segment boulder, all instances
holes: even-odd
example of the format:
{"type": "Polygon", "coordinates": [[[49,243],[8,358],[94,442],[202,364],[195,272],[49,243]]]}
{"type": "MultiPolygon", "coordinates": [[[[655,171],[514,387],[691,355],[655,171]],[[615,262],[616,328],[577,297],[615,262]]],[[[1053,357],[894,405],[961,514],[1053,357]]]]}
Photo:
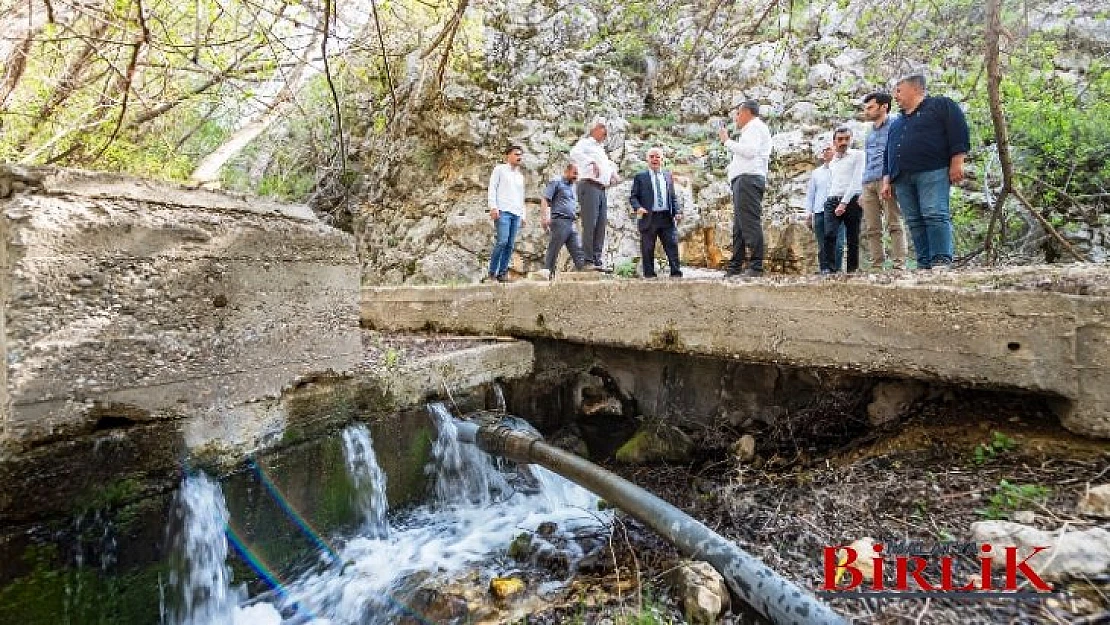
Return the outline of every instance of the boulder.
{"type": "Polygon", "coordinates": [[[1028,563],[1033,570],[1046,581],[1061,581],[1094,577],[1110,572],[1110,532],[1103,528],[1093,528],[1081,531],[1068,530],[1044,531],[1018,523],[1005,521],[985,521],[972,524],[973,541],[980,543],[990,543],[995,553],[1001,553],[1005,547],[1019,547],[1018,558],[1022,560],[1031,554],[1034,547],[1049,547],[1030,558],[1028,563]]]}
{"type": "Polygon", "coordinates": [[[725,580],[710,564],[702,561],[683,561],[667,573],[667,583],[671,586],[682,603],[685,616],[688,622],[696,624],[714,623],[729,606],[730,596],[725,580]]]}
{"type": "Polygon", "coordinates": [[[1110,518],[1110,484],[1104,484],[1090,489],[1080,501],[1078,507],[1080,513],[1088,516],[1104,518],[1110,518]]]}
{"type": "Polygon", "coordinates": [[[689,460],[694,447],[692,440],[688,435],[674,427],[654,424],[644,426],[627,442],[617,450],[616,457],[618,461],[630,464],[640,464],[659,461],[682,462],[689,460]]]}

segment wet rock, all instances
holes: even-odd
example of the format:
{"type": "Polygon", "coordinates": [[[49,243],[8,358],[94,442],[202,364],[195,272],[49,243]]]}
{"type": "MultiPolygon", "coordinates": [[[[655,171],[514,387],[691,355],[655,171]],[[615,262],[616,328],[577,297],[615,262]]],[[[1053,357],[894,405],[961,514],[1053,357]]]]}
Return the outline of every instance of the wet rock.
{"type": "Polygon", "coordinates": [[[689,460],[694,446],[692,440],[688,435],[674,427],[657,425],[649,425],[641,428],[636,435],[617,450],[616,457],[618,461],[630,464],[638,464],[663,461],[682,462],[689,460]]]}
{"type": "Polygon", "coordinates": [[[684,561],[668,573],[667,582],[675,591],[682,603],[687,622],[698,624],[714,623],[729,606],[730,596],[725,580],[710,564],[700,561],[684,561]]]}
{"type": "Polygon", "coordinates": [[[1110,518],[1110,484],[1104,484],[1090,489],[1081,500],[1078,506],[1078,511],[1085,515],[1103,518],[1110,518]]]}
{"type": "Polygon", "coordinates": [[[756,448],[756,442],[754,437],[749,434],[745,434],[732,446],[731,450],[733,455],[739,462],[744,463],[749,462],[755,458],[756,448]]]}
{"type": "Polygon", "coordinates": [[[585,441],[582,437],[581,433],[576,426],[572,425],[561,430],[549,438],[548,442],[553,445],[560,448],[571,452],[583,457],[589,457],[589,452],[585,441]]]}
{"type": "Polygon", "coordinates": [[[522,594],[525,590],[525,585],[523,581],[518,578],[512,577],[508,578],[495,578],[491,579],[489,589],[491,594],[496,601],[506,602],[522,594]]]}
{"type": "Polygon", "coordinates": [[[1032,553],[1034,547],[1048,547],[1048,549],[1032,556],[1027,562],[1046,581],[1062,581],[1073,578],[1093,577],[1110,572],[1110,532],[1103,528],[1093,528],[1083,531],[1065,530],[1057,531],[1043,531],[1018,523],[1003,521],[985,521],[972,524],[973,541],[981,543],[990,543],[997,554],[1007,547],[1019,547],[1018,560],[1024,559],[1032,553]]]}
{"type": "Polygon", "coordinates": [[[531,557],[533,550],[532,535],[526,532],[518,535],[512,542],[509,547],[508,552],[509,557],[519,561],[526,561],[531,557]]]}
{"type": "Polygon", "coordinates": [[[548,548],[539,552],[536,557],[536,564],[549,572],[554,576],[560,578],[565,578],[570,572],[572,568],[572,558],[570,553],[565,550],[561,549],[548,548]]]}
{"type": "Polygon", "coordinates": [[[404,625],[415,625],[428,622],[441,623],[459,623],[468,621],[469,611],[466,599],[459,595],[428,588],[420,588],[414,595],[411,601],[412,612],[421,616],[406,616],[399,621],[404,625]]]}

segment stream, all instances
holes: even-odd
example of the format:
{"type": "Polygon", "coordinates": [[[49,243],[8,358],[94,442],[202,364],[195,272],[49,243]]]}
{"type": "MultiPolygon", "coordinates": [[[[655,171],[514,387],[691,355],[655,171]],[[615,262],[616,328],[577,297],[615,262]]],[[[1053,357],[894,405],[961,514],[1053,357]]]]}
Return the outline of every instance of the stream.
{"type": "MultiPolygon", "coordinates": [[[[360,529],[352,536],[317,537],[317,562],[283,585],[261,570],[259,576],[270,581],[270,590],[250,598],[244,584],[233,581],[228,559],[232,547],[243,549],[228,530],[228,510],[218,483],[199,471],[186,477],[176,505],[183,530],[177,544],[185,570],[171,575],[163,590],[162,624],[167,625],[327,625],[392,623],[405,616],[426,622],[406,598],[427,582],[442,583],[478,569],[482,581],[502,573],[495,561],[521,532],[535,532],[541,525],[557,527],[555,535],[547,534],[548,549],[563,549],[569,565],[566,579],[545,582],[546,590],[554,591],[574,577],[574,564],[581,555],[569,537],[581,532],[597,532],[608,517],[599,511],[597,496],[538,466],[520,467],[486,454],[473,445],[458,443],[453,415],[441,403],[428,406],[438,432],[427,469],[434,487],[430,500],[418,507],[388,511],[385,494],[386,476],[377,463],[370,432],[364,424],[351,425],[342,433],[346,463],[357,492],[360,529]]],[[[244,561],[251,562],[250,552],[240,553],[244,561]]]]}

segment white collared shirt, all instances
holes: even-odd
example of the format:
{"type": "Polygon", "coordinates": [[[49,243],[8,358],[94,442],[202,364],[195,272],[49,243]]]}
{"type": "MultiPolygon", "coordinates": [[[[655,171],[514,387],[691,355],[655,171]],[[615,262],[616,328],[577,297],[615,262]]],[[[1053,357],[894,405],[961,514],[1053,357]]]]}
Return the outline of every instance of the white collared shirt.
{"type": "Polygon", "coordinates": [[[523,173],[519,167],[514,170],[509,164],[503,163],[496,166],[491,175],[488,188],[488,200],[490,208],[496,208],[501,211],[523,216],[524,212],[525,186],[523,173]]]}
{"type": "Polygon", "coordinates": [[[569,158],[578,168],[579,180],[588,180],[600,183],[604,186],[608,186],[612,176],[617,170],[616,164],[609,160],[608,156],[604,149],[603,144],[588,135],[581,138],[570,151],[569,158]],[[598,165],[598,176],[594,178],[592,164],[598,165]]]}
{"type": "Polygon", "coordinates": [[[827,193],[827,197],[841,197],[843,203],[847,203],[851,198],[859,196],[862,192],[862,179],[865,162],[865,155],[863,151],[849,148],[842,157],[838,151],[828,166],[831,174],[827,193]]]}
{"type": "Polygon", "coordinates": [[[770,131],[764,122],[759,117],[753,117],[742,129],[738,140],[730,139],[723,144],[732,154],[732,159],[727,169],[727,177],[730,182],[739,175],[752,174],[767,177],[772,146],[770,131]]]}

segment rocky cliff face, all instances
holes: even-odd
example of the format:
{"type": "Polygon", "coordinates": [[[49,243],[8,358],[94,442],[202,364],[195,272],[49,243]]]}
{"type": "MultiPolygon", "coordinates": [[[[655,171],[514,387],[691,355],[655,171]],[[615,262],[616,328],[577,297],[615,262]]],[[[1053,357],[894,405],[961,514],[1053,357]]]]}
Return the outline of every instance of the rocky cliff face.
{"type": "MultiPolygon", "coordinates": [[[[857,118],[859,98],[872,90],[888,88],[893,78],[919,68],[938,78],[931,91],[957,96],[955,86],[977,68],[981,43],[967,35],[966,50],[952,44],[971,23],[983,21],[980,8],[934,7],[911,12],[886,12],[866,1],[810,5],[791,14],[777,8],[737,8],[710,21],[703,7],[664,2],[645,15],[634,15],[635,6],[583,1],[531,3],[507,0],[486,2],[470,9],[483,37],[483,58],[468,71],[448,71],[442,92],[423,98],[392,137],[368,143],[363,158],[367,201],[354,215],[365,284],[471,281],[484,274],[494,232],[486,212],[485,185],[507,144],[524,145],[529,219],[519,239],[512,267],[521,272],[540,268],[547,239],[537,217],[542,185],[559,175],[571,145],[584,133],[584,123],[599,113],[616,121],[608,146],[626,181],[609,190],[610,218],[605,260],[615,266],[639,256],[638,237],[627,211],[631,175],[644,167],[644,152],[657,144],[667,149],[667,164],[686,181],[680,190],[689,217],[680,228],[684,263],[715,266],[730,254],[731,209],[725,171],[729,157],[713,136],[733,105],[748,97],[761,101],[773,134],[774,152],[763,216],[772,271],[798,272],[813,266],[811,234],[799,221],[815,151],[827,142],[835,125],[849,124],[861,142],[868,125],[857,118]],[[923,39],[937,42],[932,48],[908,45],[923,39]]],[[[1077,5],[1055,3],[1034,8],[1032,24],[1068,37],[1074,45],[1055,59],[1060,71],[1079,72],[1091,53],[1110,44],[1110,24],[1091,10],[1078,19],[1062,21],[1077,5]]],[[[1093,249],[1110,243],[1108,226],[1099,222],[1085,234],[1093,249]]],[[[983,202],[982,192],[957,191],[965,202],[983,202]]]]}

